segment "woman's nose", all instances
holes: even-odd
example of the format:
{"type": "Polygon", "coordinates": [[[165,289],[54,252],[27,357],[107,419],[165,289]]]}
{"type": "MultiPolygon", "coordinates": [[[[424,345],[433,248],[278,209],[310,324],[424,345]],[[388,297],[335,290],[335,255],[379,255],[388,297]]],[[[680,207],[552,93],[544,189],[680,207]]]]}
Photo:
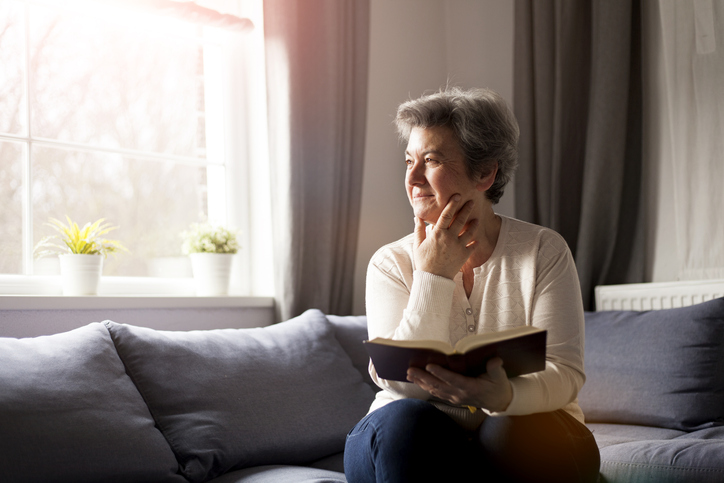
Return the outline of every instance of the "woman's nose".
{"type": "Polygon", "coordinates": [[[425,166],[424,162],[415,161],[408,169],[407,174],[407,180],[410,185],[418,185],[426,183],[425,172],[425,166]]]}

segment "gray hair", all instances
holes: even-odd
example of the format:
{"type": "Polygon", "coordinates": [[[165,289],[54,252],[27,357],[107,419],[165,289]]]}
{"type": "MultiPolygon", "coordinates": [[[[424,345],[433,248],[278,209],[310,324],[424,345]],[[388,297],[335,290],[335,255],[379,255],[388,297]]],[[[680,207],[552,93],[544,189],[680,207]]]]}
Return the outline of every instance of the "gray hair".
{"type": "Polygon", "coordinates": [[[495,181],[485,195],[494,204],[498,203],[518,164],[518,153],[517,149],[519,130],[516,118],[502,97],[490,89],[474,89],[466,90],[456,87],[449,87],[438,92],[405,102],[399,106],[395,121],[398,132],[403,141],[407,142],[413,128],[417,127],[424,128],[442,126],[450,128],[455,134],[466,159],[466,172],[472,180],[492,171],[497,161],[498,169],[495,181]]]}

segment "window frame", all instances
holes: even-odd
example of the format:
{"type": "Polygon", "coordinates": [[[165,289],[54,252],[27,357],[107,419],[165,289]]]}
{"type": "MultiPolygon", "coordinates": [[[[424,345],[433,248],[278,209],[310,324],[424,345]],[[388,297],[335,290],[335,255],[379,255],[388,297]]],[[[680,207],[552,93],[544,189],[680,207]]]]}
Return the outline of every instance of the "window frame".
{"type": "MultiPolygon", "coordinates": [[[[220,57],[209,60],[215,65],[208,65],[205,54],[205,94],[223,92],[224,101],[214,115],[206,117],[207,150],[210,144],[209,133],[217,137],[215,154],[207,152],[207,159],[202,161],[185,157],[127,150],[90,147],[77,143],[36,138],[29,131],[22,135],[0,134],[0,141],[24,142],[26,146],[23,163],[23,274],[0,274],[0,295],[51,297],[61,295],[60,276],[32,275],[32,218],[30,202],[30,148],[33,143],[50,143],[54,146],[124,154],[137,159],[151,158],[180,161],[213,169],[220,164],[208,158],[221,155],[225,173],[223,186],[217,187],[225,192],[225,200],[215,202],[214,212],[209,208],[209,221],[223,223],[240,229],[242,248],[235,258],[230,293],[231,298],[248,297],[262,299],[264,307],[273,295],[273,266],[268,236],[258,236],[270,228],[270,195],[268,181],[265,90],[263,58],[262,4],[260,0],[247,0],[238,4],[239,11],[233,13],[251,18],[256,27],[252,32],[241,34],[218,33],[227,36],[221,44],[220,57]],[[261,177],[261,182],[249,183],[251,176],[261,177]],[[256,159],[258,163],[248,163],[248,159],[256,159]]],[[[194,297],[193,278],[102,276],[98,297],[144,296],[169,297],[194,297]]],[[[27,100],[28,78],[27,6],[25,10],[26,34],[25,96],[27,100]]]]}

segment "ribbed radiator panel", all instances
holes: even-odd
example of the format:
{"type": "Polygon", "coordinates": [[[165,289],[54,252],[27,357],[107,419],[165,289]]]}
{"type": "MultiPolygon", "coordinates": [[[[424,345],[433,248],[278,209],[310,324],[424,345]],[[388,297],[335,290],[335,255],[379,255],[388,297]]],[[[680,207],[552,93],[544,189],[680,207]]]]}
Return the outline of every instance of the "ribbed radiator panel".
{"type": "Polygon", "coordinates": [[[653,310],[681,307],[692,305],[724,296],[724,280],[718,279],[716,280],[691,281],[652,283],[599,286],[595,288],[596,310],[632,310],[636,311],[653,310]]]}

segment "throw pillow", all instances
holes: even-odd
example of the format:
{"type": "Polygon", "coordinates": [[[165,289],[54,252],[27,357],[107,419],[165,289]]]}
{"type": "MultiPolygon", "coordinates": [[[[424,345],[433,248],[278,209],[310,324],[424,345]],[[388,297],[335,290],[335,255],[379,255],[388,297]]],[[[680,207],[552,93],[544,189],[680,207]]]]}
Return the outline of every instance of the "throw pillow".
{"type": "Polygon", "coordinates": [[[157,428],[142,398],[127,375],[106,329],[101,323],[95,323],[65,333],[28,339],[0,338],[0,480],[14,483],[33,482],[129,482],[146,481],[185,482],[184,478],[177,474],[178,465],[173,453],[157,428]]]}
{"type": "Polygon", "coordinates": [[[579,395],[579,401],[588,422],[600,422],[643,425],[690,431],[724,424],[724,297],[688,307],[640,312],[628,311],[586,312],[585,368],[587,380],[579,395]]]}
{"type": "Polygon", "coordinates": [[[373,382],[368,369],[370,358],[364,346],[363,341],[368,339],[367,320],[366,316],[343,316],[327,315],[327,319],[335,326],[335,334],[337,339],[350,357],[355,368],[362,374],[363,378],[376,393],[380,388],[373,382]]]}
{"type": "Polygon", "coordinates": [[[248,329],[225,329],[183,332],[160,331],[108,322],[107,326],[130,375],[143,395],[159,427],[171,445],[180,463],[182,473],[192,482],[206,481],[234,469],[271,464],[304,464],[343,450],[346,434],[367,411],[374,395],[334,336],[334,328],[319,310],[310,310],[295,319],[264,328],[248,329]]]}

